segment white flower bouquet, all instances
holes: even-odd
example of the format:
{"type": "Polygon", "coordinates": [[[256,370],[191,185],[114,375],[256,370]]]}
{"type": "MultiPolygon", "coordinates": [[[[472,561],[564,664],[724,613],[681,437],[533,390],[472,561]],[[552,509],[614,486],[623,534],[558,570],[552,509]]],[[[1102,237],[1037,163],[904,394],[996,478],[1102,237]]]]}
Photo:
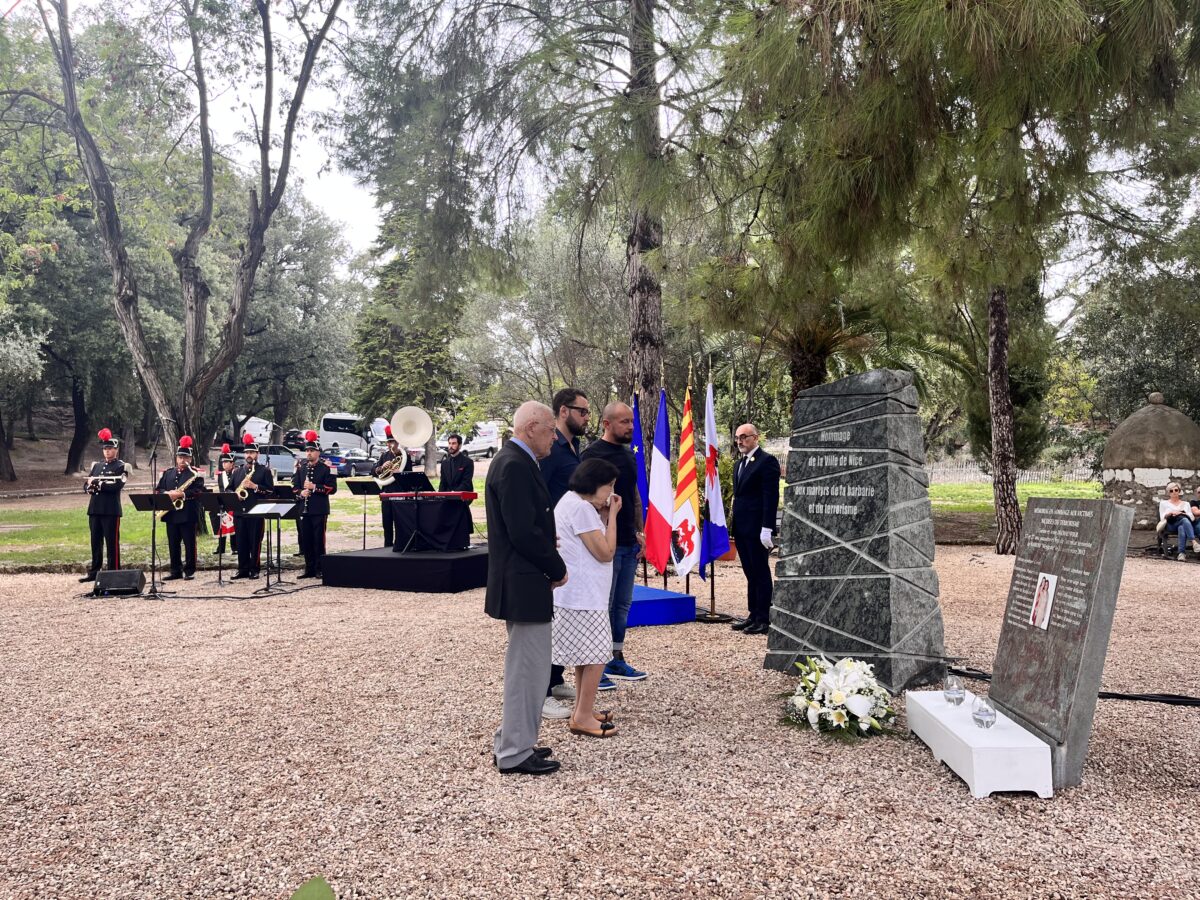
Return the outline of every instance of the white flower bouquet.
{"type": "Polygon", "coordinates": [[[796,662],[800,677],[795,693],[787,699],[786,714],[788,719],[797,724],[810,726],[814,730],[852,737],[862,737],[884,733],[885,727],[894,724],[896,716],[891,695],[876,679],[871,665],[847,657],[834,664],[823,658],[817,659],[809,657],[803,662],[796,662]]]}

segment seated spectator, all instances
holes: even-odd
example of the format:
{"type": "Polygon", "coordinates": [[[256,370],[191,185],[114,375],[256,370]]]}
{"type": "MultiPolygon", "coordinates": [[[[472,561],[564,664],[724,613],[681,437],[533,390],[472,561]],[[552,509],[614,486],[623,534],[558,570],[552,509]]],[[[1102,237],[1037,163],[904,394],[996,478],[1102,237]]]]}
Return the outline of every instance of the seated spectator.
{"type": "Polygon", "coordinates": [[[1190,503],[1182,499],[1180,484],[1172,482],[1167,485],[1168,499],[1160,501],[1159,507],[1160,517],[1160,529],[1165,527],[1165,535],[1178,534],[1178,551],[1177,560],[1185,560],[1188,540],[1192,542],[1193,550],[1200,553],[1200,543],[1197,539],[1193,524],[1195,517],[1190,503]]]}

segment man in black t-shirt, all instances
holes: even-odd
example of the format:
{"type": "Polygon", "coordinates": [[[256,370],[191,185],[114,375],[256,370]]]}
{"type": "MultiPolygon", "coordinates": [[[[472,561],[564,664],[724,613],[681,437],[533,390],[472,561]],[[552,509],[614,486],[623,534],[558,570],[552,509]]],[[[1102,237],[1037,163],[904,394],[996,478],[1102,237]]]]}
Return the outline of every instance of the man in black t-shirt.
{"type": "Polygon", "coordinates": [[[602,418],[603,432],[601,439],[588,445],[580,459],[601,458],[615,465],[620,473],[614,490],[622,498],[622,506],[617,515],[617,546],[614,558],[609,610],[613,641],[613,659],[606,665],[601,685],[610,680],[639,681],[647,677],[646,673],[635,669],[625,661],[623,649],[627,620],[631,606],[637,563],[645,543],[642,509],[637,488],[636,460],[629,446],[632,440],[633,410],[624,403],[614,402],[605,407],[602,418]]]}

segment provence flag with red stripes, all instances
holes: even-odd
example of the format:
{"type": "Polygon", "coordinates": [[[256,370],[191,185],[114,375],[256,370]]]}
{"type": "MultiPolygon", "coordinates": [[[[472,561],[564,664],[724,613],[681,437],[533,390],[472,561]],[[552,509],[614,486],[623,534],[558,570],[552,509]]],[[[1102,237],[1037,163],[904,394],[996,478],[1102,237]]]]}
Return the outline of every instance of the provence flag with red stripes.
{"type": "Polygon", "coordinates": [[[700,516],[690,384],[685,397],[679,444],[671,545],[672,557],[677,574],[682,577],[696,565],[700,555],[700,516]]]}

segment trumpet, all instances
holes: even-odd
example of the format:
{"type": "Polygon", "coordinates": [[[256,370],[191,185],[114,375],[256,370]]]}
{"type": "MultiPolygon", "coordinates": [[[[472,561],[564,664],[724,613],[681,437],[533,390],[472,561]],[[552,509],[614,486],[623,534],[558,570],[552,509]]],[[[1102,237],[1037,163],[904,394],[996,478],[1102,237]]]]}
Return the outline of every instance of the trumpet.
{"type": "Polygon", "coordinates": [[[106,475],[104,476],[90,476],[85,480],[84,490],[86,493],[93,494],[97,493],[101,484],[123,482],[126,476],[120,475],[106,475]]]}

